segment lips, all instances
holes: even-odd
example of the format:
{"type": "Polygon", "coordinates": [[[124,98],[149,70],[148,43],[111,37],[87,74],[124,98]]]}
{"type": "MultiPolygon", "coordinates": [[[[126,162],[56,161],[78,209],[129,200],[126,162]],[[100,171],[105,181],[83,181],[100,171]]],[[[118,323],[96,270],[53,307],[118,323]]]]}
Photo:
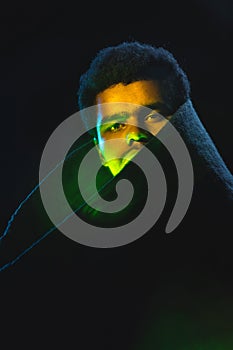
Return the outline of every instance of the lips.
{"type": "Polygon", "coordinates": [[[137,146],[133,147],[128,151],[123,154],[121,163],[129,161],[145,146],[143,145],[139,143],[138,142],[137,146]]]}

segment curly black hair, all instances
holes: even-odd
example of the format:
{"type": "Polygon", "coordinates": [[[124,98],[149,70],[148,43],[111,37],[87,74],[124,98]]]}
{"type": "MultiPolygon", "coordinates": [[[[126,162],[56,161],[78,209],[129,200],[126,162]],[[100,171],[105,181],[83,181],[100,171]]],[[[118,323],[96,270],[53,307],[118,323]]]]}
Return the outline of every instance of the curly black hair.
{"type": "Polygon", "coordinates": [[[111,46],[101,49],[92,61],[88,70],[80,77],[78,95],[78,104],[79,110],[92,106],[96,104],[96,98],[97,94],[112,86],[121,82],[126,85],[139,80],[156,80],[159,84],[160,91],[163,98],[169,114],[173,114],[190,96],[190,84],[186,74],[181,68],[174,57],[171,52],[161,47],[157,47],[136,41],[130,42],[123,42],[115,46],[111,46]]]}

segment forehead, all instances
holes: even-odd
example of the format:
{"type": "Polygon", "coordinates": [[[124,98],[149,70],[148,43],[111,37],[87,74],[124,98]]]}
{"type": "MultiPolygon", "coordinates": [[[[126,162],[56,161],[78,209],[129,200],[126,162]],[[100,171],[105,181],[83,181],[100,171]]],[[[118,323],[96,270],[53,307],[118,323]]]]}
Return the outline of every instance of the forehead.
{"type": "Polygon", "coordinates": [[[124,103],[129,104],[127,108],[129,112],[133,112],[134,104],[137,105],[148,106],[153,104],[157,102],[162,102],[162,100],[157,81],[148,81],[144,80],[134,82],[127,85],[120,83],[108,88],[97,95],[96,99],[96,103],[98,106],[98,112],[102,115],[102,119],[103,118],[108,115],[114,114],[121,111],[122,107],[124,103]],[[113,103],[115,102],[123,102],[122,103],[113,103]],[[107,105],[101,105],[105,103],[107,105]]]}

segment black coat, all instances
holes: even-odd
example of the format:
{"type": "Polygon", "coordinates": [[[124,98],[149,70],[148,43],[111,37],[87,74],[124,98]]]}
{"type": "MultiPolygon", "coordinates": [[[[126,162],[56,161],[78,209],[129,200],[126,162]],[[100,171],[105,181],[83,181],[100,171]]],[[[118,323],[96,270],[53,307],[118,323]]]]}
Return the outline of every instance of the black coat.
{"type": "MultiPolygon", "coordinates": [[[[201,347],[214,349],[217,344],[224,349],[233,348],[233,280],[232,236],[233,183],[232,176],[194,110],[191,101],[187,101],[174,115],[171,121],[185,141],[191,156],[194,172],[194,186],[192,199],[186,214],[176,229],[169,234],[165,234],[165,228],[175,203],[178,184],[176,169],[171,157],[162,143],[156,140],[149,145],[162,165],[165,173],[168,187],[166,204],[160,218],[148,232],[129,244],[109,249],[85,246],[70,239],[56,229],[45,212],[38,188],[27,200],[12,221],[1,243],[1,271],[1,288],[3,307],[2,319],[4,332],[18,338],[18,343],[26,343],[31,336],[34,344],[54,348],[59,344],[69,349],[74,346],[78,349],[160,349],[177,349],[201,347]]],[[[129,207],[117,214],[107,214],[93,210],[83,202],[76,184],[76,170],[86,152],[94,146],[90,143],[64,162],[64,191],[73,210],[79,208],[77,215],[87,222],[109,228],[127,223],[139,215],[147,199],[146,181],[142,171],[131,162],[114,179],[105,167],[101,167],[97,181],[98,188],[102,188],[102,195],[107,201],[116,198],[115,186],[119,179],[128,177],[134,185],[134,199],[129,207]],[[108,186],[102,187],[108,181],[108,186]]],[[[71,151],[90,139],[88,133],[74,145],[71,151]]]]}

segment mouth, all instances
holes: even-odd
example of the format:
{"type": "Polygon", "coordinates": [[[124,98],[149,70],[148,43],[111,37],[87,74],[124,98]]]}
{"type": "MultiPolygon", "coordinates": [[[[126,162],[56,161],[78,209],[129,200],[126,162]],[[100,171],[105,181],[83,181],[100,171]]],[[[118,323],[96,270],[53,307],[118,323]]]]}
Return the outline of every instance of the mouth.
{"type": "Polygon", "coordinates": [[[144,147],[149,141],[147,138],[145,141],[141,142],[136,142],[123,154],[119,158],[113,159],[107,163],[106,164],[110,169],[112,173],[114,176],[118,174],[119,172],[123,170],[123,169],[144,147]]]}
{"type": "Polygon", "coordinates": [[[152,139],[153,138],[147,139],[149,138],[145,138],[145,140],[140,140],[140,142],[136,142],[131,146],[129,151],[127,151],[122,155],[121,160],[121,167],[123,167],[133,159],[147,144],[149,144],[152,139]]]}
{"type": "Polygon", "coordinates": [[[135,157],[140,151],[144,146],[143,144],[136,144],[138,145],[132,148],[128,151],[124,153],[121,159],[121,165],[125,165],[135,157]]]}

